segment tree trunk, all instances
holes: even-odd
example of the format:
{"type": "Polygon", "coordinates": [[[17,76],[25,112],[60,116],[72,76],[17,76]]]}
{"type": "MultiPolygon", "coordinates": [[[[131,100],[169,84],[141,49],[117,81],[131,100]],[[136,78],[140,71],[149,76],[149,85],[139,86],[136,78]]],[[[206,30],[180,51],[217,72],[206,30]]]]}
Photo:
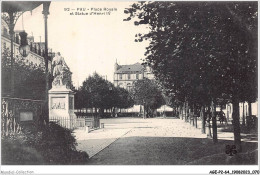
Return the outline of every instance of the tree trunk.
{"type": "Polygon", "coordinates": [[[185,102],[183,108],[183,112],[184,120],[186,123],[186,102],[185,102]]]}
{"type": "Polygon", "coordinates": [[[116,110],[114,106],[112,109],[112,117],[115,117],[115,112],[116,110]]]}
{"type": "Polygon", "coordinates": [[[194,110],[191,114],[192,124],[192,126],[195,126],[195,115],[194,110]]]}
{"type": "Polygon", "coordinates": [[[197,128],[197,115],[195,113],[194,118],[195,122],[194,120],[195,123],[195,128],[197,128]]]}
{"type": "Polygon", "coordinates": [[[191,126],[192,118],[191,120],[192,116],[192,113],[190,108],[188,115],[189,113],[188,117],[189,115],[189,122],[191,126]]]}
{"type": "Polygon", "coordinates": [[[205,134],[206,132],[205,123],[206,125],[206,120],[205,111],[205,107],[203,106],[202,105],[201,110],[200,115],[201,113],[202,124],[201,133],[205,134]]]}
{"type": "Polygon", "coordinates": [[[217,133],[217,128],[216,113],[216,103],[215,105],[214,101],[212,101],[212,112],[211,110],[212,114],[212,121],[213,135],[213,143],[217,143],[218,142],[217,133]]]}
{"type": "Polygon", "coordinates": [[[145,119],[146,112],[145,109],[145,105],[142,106],[144,106],[143,113],[143,119],[145,119]]]}
{"type": "Polygon", "coordinates": [[[242,118],[242,125],[245,126],[245,120],[244,107],[244,101],[243,103],[243,109],[242,113],[243,111],[242,118]]]}
{"type": "Polygon", "coordinates": [[[82,117],[81,108],[80,107],[79,111],[80,114],[78,115],[82,117]]]}
{"type": "Polygon", "coordinates": [[[184,120],[186,123],[186,103],[185,101],[183,108],[183,114],[184,120]]]}
{"type": "Polygon", "coordinates": [[[185,105],[185,122],[188,122],[188,115],[189,107],[187,102],[185,105]]]}
{"type": "Polygon", "coordinates": [[[177,107],[175,107],[173,113],[174,117],[178,117],[179,118],[178,112],[179,114],[179,108],[177,107]]]}
{"type": "Polygon", "coordinates": [[[212,138],[211,131],[210,117],[210,107],[208,107],[207,112],[207,121],[206,125],[207,131],[206,130],[207,136],[208,138],[212,138]]]}
{"type": "Polygon", "coordinates": [[[192,121],[192,125],[195,126],[195,109],[193,104],[192,109],[191,117],[192,121]]]}
{"type": "Polygon", "coordinates": [[[181,108],[181,114],[182,120],[185,118],[184,113],[185,107],[184,103],[183,106],[181,108]]]}
{"type": "Polygon", "coordinates": [[[232,116],[233,120],[234,134],[234,143],[236,146],[236,148],[238,152],[242,151],[241,142],[240,129],[239,108],[239,101],[238,96],[235,92],[234,94],[233,99],[233,111],[232,116]]]}
{"type": "Polygon", "coordinates": [[[251,102],[248,102],[248,106],[249,110],[248,108],[249,116],[253,115],[252,114],[252,106],[251,102]]]}
{"type": "Polygon", "coordinates": [[[248,115],[248,104],[245,109],[246,110],[245,113],[246,118],[248,115]]]}
{"type": "Polygon", "coordinates": [[[193,118],[193,106],[191,106],[189,113],[189,119],[190,125],[193,125],[194,127],[194,123],[192,122],[193,118]]]}
{"type": "Polygon", "coordinates": [[[182,110],[182,106],[179,106],[179,118],[183,120],[183,117],[182,112],[183,114],[182,110]]]}
{"type": "Polygon", "coordinates": [[[98,126],[98,121],[97,108],[95,107],[94,121],[94,127],[97,128],[98,126]]]}
{"type": "Polygon", "coordinates": [[[99,118],[102,118],[104,115],[104,109],[103,108],[99,108],[99,118]]]}

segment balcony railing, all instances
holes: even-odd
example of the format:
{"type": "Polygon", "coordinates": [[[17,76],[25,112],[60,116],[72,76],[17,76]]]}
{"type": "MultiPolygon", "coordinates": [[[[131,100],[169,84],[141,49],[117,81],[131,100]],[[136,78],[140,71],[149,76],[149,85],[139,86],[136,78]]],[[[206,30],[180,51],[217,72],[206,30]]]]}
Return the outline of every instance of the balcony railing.
{"type": "MultiPolygon", "coordinates": [[[[40,49],[42,48],[36,43],[32,43],[31,41],[30,46],[30,51],[42,57],[45,57],[45,51],[44,49],[40,49]]],[[[19,46],[21,43],[21,41],[19,35],[15,35],[14,38],[14,43],[18,44],[19,46]]],[[[2,36],[10,40],[11,39],[9,34],[8,33],[4,31],[2,34],[2,36]]],[[[54,58],[54,53],[51,52],[50,55],[51,55],[49,59],[50,61],[53,56],[54,58]]]]}
{"type": "Polygon", "coordinates": [[[40,56],[44,57],[45,55],[45,50],[40,48],[39,46],[37,47],[38,46],[34,43],[31,43],[30,46],[30,51],[40,56]]]}

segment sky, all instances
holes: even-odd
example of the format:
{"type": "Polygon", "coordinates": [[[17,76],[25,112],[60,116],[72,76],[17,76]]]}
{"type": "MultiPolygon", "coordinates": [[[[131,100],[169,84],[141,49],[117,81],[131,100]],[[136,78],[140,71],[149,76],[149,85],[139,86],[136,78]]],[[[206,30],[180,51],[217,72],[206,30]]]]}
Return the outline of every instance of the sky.
{"type": "MultiPolygon", "coordinates": [[[[137,62],[142,62],[141,59],[144,58],[145,48],[149,44],[146,42],[134,42],[136,33],[147,33],[148,29],[146,26],[135,26],[133,21],[122,21],[129,16],[124,13],[124,9],[129,7],[134,2],[84,2],[60,1],[58,2],[51,2],[50,9],[50,13],[48,17],[48,46],[56,52],[60,52],[72,72],[72,78],[73,82],[76,87],[81,86],[83,81],[90,75],[96,72],[103,76],[107,76],[108,81],[113,81],[114,65],[116,61],[120,64],[133,64],[137,62]],[[103,8],[110,8],[117,9],[117,11],[111,11],[110,15],[75,15],[75,12],[99,12],[94,10],[94,8],[102,8],[101,12],[105,12],[103,8]],[[81,11],[77,8],[86,8],[86,11],[81,11]],[[70,8],[70,11],[65,11],[65,8],[70,8]],[[70,12],[74,12],[74,15],[70,15],[70,12]]],[[[42,12],[42,6],[39,6],[31,12],[25,12],[16,23],[15,30],[25,30],[30,36],[33,35],[36,42],[40,41],[44,42],[44,20],[42,12]]]]}

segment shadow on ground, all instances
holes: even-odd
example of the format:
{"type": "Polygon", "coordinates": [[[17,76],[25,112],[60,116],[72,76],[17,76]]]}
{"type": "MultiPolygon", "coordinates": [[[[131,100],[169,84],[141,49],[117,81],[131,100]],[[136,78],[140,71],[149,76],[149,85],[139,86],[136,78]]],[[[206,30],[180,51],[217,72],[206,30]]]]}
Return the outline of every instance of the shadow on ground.
{"type": "MultiPolygon", "coordinates": [[[[248,134],[252,133],[257,134],[258,131],[257,128],[249,128],[245,126],[241,125],[240,124],[240,129],[241,133],[248,134]]],[[[224,125],[226,124],[221,124],[217,126],[219,127],[217,128],[220,128],[220,131],[223,132],[233,132],[233,126],[232,124],[224,125]]]]}
{"type": "Polygon", "coordinates": [[[258,147],[257,143],[242,142],[243,152],[232,156],[225,153],[226,149],[226,145],[233,145],[233,141],[223,140],[219,140],[218,144],[213,144],[212,140],[204,138],[190,138],[156,137],[125,137],[119,139],[103,150],[91,158],[88,164],[95,165],[188,165],[236,165],[252,165],[257,164],[258,147]]]}
{"type": "MultiPolygon", "coordinates": [[[[240,127],[241,133],[241,139],[244,139],[244,141],[256,141],[257,143],[258,139],[258,132],[257,128],[249,128],[245,126],[241,125],[240,127]]],[[[233,125],[231,124],[227,125],[219,125],[218,128],[219,132],[231,132],[232,134],[233,130],[233,125]]]]}

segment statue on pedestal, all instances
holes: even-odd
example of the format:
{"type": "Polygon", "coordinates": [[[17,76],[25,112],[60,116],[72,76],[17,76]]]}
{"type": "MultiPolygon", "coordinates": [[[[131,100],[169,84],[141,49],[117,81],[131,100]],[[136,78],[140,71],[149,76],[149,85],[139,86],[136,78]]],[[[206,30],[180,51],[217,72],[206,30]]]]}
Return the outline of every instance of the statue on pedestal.
{"type": "Polygon", "coordinates": [[[54,79],[52,83],[52,87],[53,88],[48,91],[49,95],[49,120],[57,122],[60,125],[66,128],[73,129],[76,127],[76,120],[77,118],[74,112],[74,92],[70,89],[71,83],[71,76],[72,74],[64,59],[59,52],[58,52],[53,59],[52,64],[52,73],[54,77],[54,79]]]}
{"type": "Polygon", "coordinates": [[[60,52],[59,51],[55,57],[54,57],[52,62],[53,72],[54,79],[52,83],[52,86],[68,86],[69,81],[71,81],[71,73],[68,66],[67,65],[64,59],[60,54],[60,52]]]}

